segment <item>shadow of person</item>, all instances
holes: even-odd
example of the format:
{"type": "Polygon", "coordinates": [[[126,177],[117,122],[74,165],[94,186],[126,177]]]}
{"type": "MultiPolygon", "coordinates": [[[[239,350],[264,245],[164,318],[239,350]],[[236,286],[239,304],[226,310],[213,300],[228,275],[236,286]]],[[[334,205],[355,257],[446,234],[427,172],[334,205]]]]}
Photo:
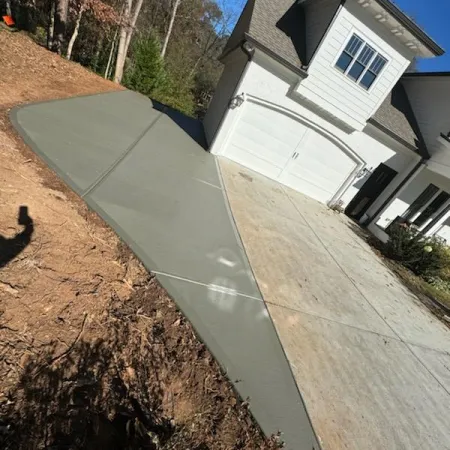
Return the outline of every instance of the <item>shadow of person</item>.
{"type": "Polygon", "coordinates": [[[24,230],[12,238],[6,238],[0,235],[0,268],[4,267],[10,261],[22,252],[30,242],[34,231],[33,219],[28,215],[28,207],[20,205],[18,219],[18,224],[24,226],[24,230]]]}

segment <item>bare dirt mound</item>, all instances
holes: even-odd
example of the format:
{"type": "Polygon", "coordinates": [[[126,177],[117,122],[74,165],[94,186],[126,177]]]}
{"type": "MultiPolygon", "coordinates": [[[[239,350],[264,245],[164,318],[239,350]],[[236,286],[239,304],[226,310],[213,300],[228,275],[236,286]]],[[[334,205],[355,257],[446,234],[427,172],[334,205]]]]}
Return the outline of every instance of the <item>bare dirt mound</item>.
{"type": "Polygon", "coordinates": [[[115,234],[46,168],[14,133],[7,117],[8,108],[20,103],[116,89],[115,85],[39,47],[23,34],[0,31],[0,385],[0,449],[198,449],[277,449],[276,440],[267,441],[252,420],[246,404],[239,401],[219,367],[167,294],[120,242],[115,234]]]}

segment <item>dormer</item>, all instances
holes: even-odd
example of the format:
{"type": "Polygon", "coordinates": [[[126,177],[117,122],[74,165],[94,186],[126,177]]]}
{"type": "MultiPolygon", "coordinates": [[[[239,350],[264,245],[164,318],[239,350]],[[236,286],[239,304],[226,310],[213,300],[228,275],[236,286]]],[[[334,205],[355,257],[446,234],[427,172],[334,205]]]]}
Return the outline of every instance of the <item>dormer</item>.
{"type": "Polygon", "coordinates": [[[301,80],[291,93],[292,97],[306,101],[320,114],[334,118],[349,132],[362,130],[383,102],[408,67],[415,58],[426,58],[441,55],[444,51],[410,19],[388,0],[301,0],[297,3],[302,9],[305,33],[304,58],[303,69],[307,71],[308,76],[301,80]]]}

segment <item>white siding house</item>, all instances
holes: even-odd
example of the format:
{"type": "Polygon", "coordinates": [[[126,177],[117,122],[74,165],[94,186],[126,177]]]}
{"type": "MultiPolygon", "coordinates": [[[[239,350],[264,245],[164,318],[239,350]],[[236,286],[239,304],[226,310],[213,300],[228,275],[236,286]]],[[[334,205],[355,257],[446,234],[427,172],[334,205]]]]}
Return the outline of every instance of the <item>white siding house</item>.
{"type": "MultiPolygon", "coordinates": [[[[417,96],[411,105],[400,78],[415,57],[440,55],[444,52],[389,0],[348,0],[344,2],[333,0],[278,0],[250,0],[230,39],[223,57],[224,71],[204,121],[206,137],[212,153],[226,157],[326,204],[344,208],[347,214],[359,221],[369,223],[372,230],[385,240],[385,227],[405,211],[408,202],[396,197],[401,193],[407,197],[406,186],[424,182],[430,167],[419,176],[418,172],[429,155],[418,124],[413,112],[414,105],[422,100],[417,96]]],[[[443,223],[446,219],[441,202],[446,195],[437,193],[439,209],[431,214],[443,223]]],[[[433,154],[442,163],[442,144],[433,154]]],[[[427,219],[427,232],[438,228],[427,219]]],[[[443,176],[439,186],[447,185],[443,176]]]]}
{"type": "Polygon", "coordinates": [[[309,76],[300,82],[295,93],[311,101],[342,120],[354,129],[361,131],[368,120],[378,108],[388,93],[394,86],[414,57],[414,53],[395,39],[392,35],[388,35],[385,29],[368,14],[366,10],[357,5],[356,2],[348,1],[341,7],[308,69],[309,76]],[[336,65],[337,60],[354,34],[358,36],[385,58],[387,62],[382,72],[368,91],[348,77],[343,75],[336,65]]]}

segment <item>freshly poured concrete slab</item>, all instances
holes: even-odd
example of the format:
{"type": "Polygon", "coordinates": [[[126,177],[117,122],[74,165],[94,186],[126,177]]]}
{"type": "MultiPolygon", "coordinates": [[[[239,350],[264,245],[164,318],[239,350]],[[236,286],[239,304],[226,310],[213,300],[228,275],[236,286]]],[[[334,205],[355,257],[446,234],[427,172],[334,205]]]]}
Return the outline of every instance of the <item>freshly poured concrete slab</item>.
{"type": "Polygon", "coordinates": [[[227,372],[236,389],[244,399],[249,398],[251,412],[266,434],[282,431],[287,450],[318,450],[319,447],[288,363],[254,278],[227,203],[215,158],[204,151],[201,127],[195,121],[158,105],[135,93],[124,91],[31,105],[16,109],[12,114],[13,123],[30,146],[77,192],[100,214],[157,277],[192,323],[203,340],[227,372]]]}
{"type": "Polygon", "coordinates": [[[207,342],[210,349],[223,366],[230,380],[237,380],[235,386],[242,398],[249,397],[253,413],[262,427],[272,433],[276,433],[280,429],[284,430],[283,439],[288,443],[296,443],[287,448],[311,450],[320,448],[311,430],[309,420],[302,402],[298,394],[297,387],[292,383],[290,369],[264,303],[257,300],[218,290],[214,288],[191,283],[169,277],[158,275],[158,279],[173,298],[178,299],[178,304],[199,334],[207,342]]]}
{"type": "Polygon", "coordinates": [[[208,285],[220,286],[231,291],[261,299],[259,291],[229,218],[213,157],[205,152],[188,145],[185,135],[176,132],[169,118],[163,116],[110,175],[85,198],[89,204],[102,214],[108,222],[116,224],[143,262],[154,271],[188,279],[208,285]]]}
{"type": "Polygon", "coordinates": [[[80,97],[68,100],[45,102],[30,105],[13,110],[11,117],[13,122],[27,142],[75,190],[79,194],[84,193],[123,153],[127,151],[160,114],[145,97],[130,91],[119,91],[119,92],[80,97]]]}

